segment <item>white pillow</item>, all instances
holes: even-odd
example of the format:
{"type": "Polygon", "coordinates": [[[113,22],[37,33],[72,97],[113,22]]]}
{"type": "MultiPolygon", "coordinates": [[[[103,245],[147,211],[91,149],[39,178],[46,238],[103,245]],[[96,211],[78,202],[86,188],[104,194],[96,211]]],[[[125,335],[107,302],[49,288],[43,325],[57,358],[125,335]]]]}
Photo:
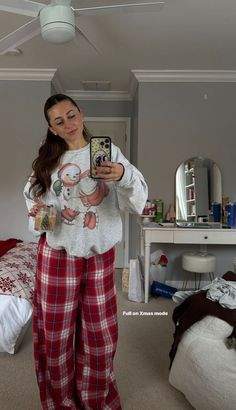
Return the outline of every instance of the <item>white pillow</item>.
{"type": "Polygon", "coordinates": [[[4,295],[0,295],[0,352],[7,352],[11,354],[15,354],[17,350],[29,325],[32,314],[33,309],[30,303],[26,299],[13,296],[4,295]]]}
{"type": "Polygon", "coordinates": [[[207,316],[203,319],[195,323],[190,329],[185,332],[183,337],[179,344],[170,372],[169,379],[170,384],[182,392],[196,410],[229,410],[236,409],[236,353],[234,349],[227,349],[225,342],[225,338],[229,336],[234,328],[226,322],[213,316],[207,316]]]}

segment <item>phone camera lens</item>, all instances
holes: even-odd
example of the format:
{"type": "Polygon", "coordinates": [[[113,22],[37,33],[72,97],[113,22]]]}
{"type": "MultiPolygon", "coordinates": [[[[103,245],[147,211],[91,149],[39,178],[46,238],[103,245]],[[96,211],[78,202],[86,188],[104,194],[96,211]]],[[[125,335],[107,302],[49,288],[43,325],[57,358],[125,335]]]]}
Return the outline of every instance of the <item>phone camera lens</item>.
{"type": "Polygon", "coordinates": [[[107,137],[105,140],[105,143],[109,143],[109,139],[107,137]]]}
{"type": "Polygon", "coordinates": [[[102,147],[104,144],[104,142],[102,140],[100,144],[102,147]]]}
{"type": "Polygon", "coordinates": [[[105,144],[105,148],[109,148],[109,144],[105,144]]]}

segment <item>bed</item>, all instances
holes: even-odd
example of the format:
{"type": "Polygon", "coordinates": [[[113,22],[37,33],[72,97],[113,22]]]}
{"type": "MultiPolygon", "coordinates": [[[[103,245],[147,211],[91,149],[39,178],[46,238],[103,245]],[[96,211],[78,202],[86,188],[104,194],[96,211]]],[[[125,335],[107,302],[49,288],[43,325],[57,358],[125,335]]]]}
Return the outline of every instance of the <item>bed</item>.
{"type": "Polygon", "coordinates": [[[37,250],[38,244],[33,242],[25,242],[15,239],[9,239],[5,241],[0,241],[0,352],[6,352],[12,354],[16,353],[18,349],[26,331],[31,323],[33,295],[35,279],[37,250]]]}
{"type": "Polygon", "coordinates": [[[236,275],[232,272],[227,272],[223,277],[227,282],[221,289],[218,285],[217,278],[214,281],[217,285],[218,294],[225,303],[227,295],[227,302],[232,302],[231,307],[227,308],[218,301],[209,300],[206,296],[207,291],[195,292],[184,300],[173,312],[173,320],[176,326],[174,336],[174,341],[171,349],[170,356],[172,363],[169,376],[169,381],[172,386],[181,391],[196,410],[229,410],[236,409],[236,344],[236,326],[235,291],[236,275]]]}

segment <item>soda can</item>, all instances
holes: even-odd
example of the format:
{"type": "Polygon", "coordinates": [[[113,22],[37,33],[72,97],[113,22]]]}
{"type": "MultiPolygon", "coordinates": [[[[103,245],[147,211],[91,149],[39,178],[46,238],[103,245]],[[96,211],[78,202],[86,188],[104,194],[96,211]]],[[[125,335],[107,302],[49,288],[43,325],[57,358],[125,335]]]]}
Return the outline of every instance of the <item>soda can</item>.
{"type": "Polygon", "coordinates": [[[234,224],[233,228],[236,228],[236,202],[234,202],[233,205],[233,210],[234,220],[234,224]]]}
{"type": "Polygon", "coordinates": [[[161,199],[157,199],[153,202],[155,202],[156,212],[155,222],[159,223],[162,222],[163,222],[164,216],[164,205],[162,200],[161,199]]]}
{"type": "Polygon", "coordinates": [[[213,202],[212,205],[212,210],[214,222],[221,222],[222,217],[221,212],[221,203],[215,202],[213,202]]]}
{"type": "Polygon", "coordinates": [[[236,224],[236,203],[228,203],[225,207],[226,212],[227,216],[227,226],[230,228],[235,228],[236,224]]]}

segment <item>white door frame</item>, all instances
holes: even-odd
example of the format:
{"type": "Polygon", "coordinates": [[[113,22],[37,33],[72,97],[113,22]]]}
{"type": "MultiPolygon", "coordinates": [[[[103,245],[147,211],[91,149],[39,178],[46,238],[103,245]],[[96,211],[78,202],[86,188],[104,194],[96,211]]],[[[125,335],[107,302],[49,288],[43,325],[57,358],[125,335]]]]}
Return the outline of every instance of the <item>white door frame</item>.
{"type": "MultiPolygon", "coordinates": [[[[130,141],[131,125],[131,121],[130,117],[86,117],[85,116],[84,121],[88,123],[89,121],[94,122],[121,122],[125,123],[126,134],[125,147],[125,152],[123,152],[123,153],[128,160],[130,160],[130,141]]],[[[123,265],[124,267],[128,267],[129,261],[129,213],[125,211],[124,218],[124,261],[123,265]]]]}

